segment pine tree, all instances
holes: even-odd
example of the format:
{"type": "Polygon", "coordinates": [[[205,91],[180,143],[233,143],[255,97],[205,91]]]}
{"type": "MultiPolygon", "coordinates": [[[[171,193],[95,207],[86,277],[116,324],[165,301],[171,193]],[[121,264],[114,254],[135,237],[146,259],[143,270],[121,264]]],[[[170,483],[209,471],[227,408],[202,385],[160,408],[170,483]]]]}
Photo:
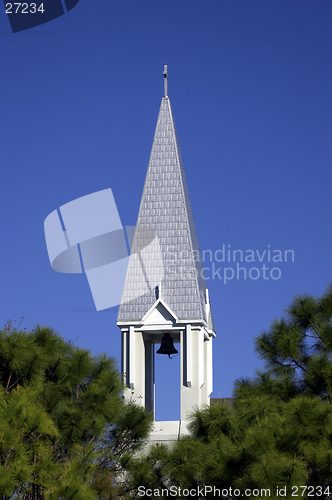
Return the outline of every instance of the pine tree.
{"type": "MultiPolygon", "coordinates": [[[[226,491],[236,488],[243,494],[246,489],[257,490],[249,498],[267,498],[268,494],[264,490],[270,490],[270,498],[280,498],[280,488],[286,488],[286,498],[303,497],[303,487],[310,487],[310,497],[332,496],[332,401],[332,285],[322,297],[317,299],[308,295],[296,297],[282,319],[273,321],[269,330],[256,338],[256,350],[265,363],[265,369],[257,372],[256,379],[239,380],[235,383],[233,407],[215,406],[196,411],[191,418],[191,435],[167,447],[152,447],[148,455],[133,461],[132,470],[141,471],[133,475],[132,491],[135,484],[144,484],[148,481],[160,490],[172,486],[183,488],[212,487],[212,492],[208,489],[204,498],[214,498],[213,488],[226,491]]],[[[229,494],[230,499],[238,495],[229,494]]]]}
{"type": "Polygon", "coordinates": [[[70,342],[66,342],[50,328],[37,326],[32,332],[18,331],[9,323],[0,334],[0,499],[21,498],[27,500],[48,499],[81,500],[118,498],[121,492],[117,485],[117,479],[125,467],[124,457],[126,453],[133,452],[141,446],[149,431],[151,417],[143,408],[123,402],[122,385],[114,360],[105,354],[93,357],[89,351],[77,348],[70,342]]]}

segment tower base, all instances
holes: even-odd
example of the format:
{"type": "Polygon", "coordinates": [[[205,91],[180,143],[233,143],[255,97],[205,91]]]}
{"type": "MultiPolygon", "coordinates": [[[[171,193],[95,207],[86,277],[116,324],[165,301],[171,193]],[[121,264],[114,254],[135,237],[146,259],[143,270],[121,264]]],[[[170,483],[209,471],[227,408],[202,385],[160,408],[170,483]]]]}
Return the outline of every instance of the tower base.
{"type": "Polygon", "coordinates": [[[188,423],[190,422],[183,420],[179,420],[175,421],[155,421],[153,429],[149,437],[149,443],[162,443],[166,444],[168,442],[178,440],[182,437],[189,436],[188,423]]]}

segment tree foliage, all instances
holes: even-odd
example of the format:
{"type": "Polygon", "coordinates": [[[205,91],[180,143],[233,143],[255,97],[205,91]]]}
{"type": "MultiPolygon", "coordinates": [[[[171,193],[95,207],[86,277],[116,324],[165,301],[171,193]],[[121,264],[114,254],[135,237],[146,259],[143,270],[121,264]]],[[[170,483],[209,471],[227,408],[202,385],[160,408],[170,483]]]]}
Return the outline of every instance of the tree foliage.
{"type": "Polygon", "coordinates": [[[77,348],[70,342],[66,342],[50,328],[37,326],[32,332],[18,331],[9,323],[0,334],[0,496],[3,500],[21,498],[27,500],[33,499],[66,500],[113,499],[125,493],[117,478],[124,474],[128,456],[140,448],[149,431],[151,418],[144,409],[131,403],[125,403],[122,397],[123,388],[114,360],[105,354],[94,357],[86,350],[77,348]]]}
{"type": "MultiPolygon", "coordinates": [[[[245,489],[256,490],[250,498],[267,498],[266,493],[261,489],[270,489],[270,498],[279,498],[276,488],[286,488],[286,498],[291,498],[297,487],[313,487],[312,496],[332,495],[332,410],[331,401],[332,391],[332,285],[319,300],[307,295],[295,297],[284,317],[273,322],[269,330],[261,334],[256,340],[256,350],[265,363],[265,369],[257,372],[255,379],[240,380],[235,383],[233,406],[213,406],[197,411],[192,415],[190,427],[191,435],[167,447],[159,445],[151,447],[147,456],[134,459],[131,466],[133,471],[132,479],[136,485],[149,483],[151,489],[175,487],[188,489],[207,486],[223,489],[238,488],[243,496],[245,489]]],[[[212,493],[207,493],[206,498],[215,498],[212,493]]]]}

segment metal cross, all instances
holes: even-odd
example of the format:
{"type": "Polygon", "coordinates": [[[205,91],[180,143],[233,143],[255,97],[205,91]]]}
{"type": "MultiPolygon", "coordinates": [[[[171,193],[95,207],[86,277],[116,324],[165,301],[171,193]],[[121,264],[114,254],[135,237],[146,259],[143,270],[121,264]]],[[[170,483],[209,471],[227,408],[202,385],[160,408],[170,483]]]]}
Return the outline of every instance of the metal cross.
{"type": "Polygon", "coordinates": [[[168,97],[167,94],[167,81],[169,77],[168,76],[167,70],[167,66],[165,63],[164,68],[163,74],[164,76],[164,97],[168,97]]]}

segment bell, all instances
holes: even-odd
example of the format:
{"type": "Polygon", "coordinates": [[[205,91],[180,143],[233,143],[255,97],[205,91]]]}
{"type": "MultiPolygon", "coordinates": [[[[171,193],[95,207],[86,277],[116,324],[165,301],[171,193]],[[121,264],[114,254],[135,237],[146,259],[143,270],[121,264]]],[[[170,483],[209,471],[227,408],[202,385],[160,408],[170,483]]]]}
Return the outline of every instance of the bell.
{"type": "Polygon", "coordinates": [[[157,353],[162,354],[167,354],[171,360],[170,355],[178,353],[178,352],[175,348],[173,342],[173,340],[169,333],[165,333],[161,341],[161,345],[159,349],[158,348],[157,353]]]}

